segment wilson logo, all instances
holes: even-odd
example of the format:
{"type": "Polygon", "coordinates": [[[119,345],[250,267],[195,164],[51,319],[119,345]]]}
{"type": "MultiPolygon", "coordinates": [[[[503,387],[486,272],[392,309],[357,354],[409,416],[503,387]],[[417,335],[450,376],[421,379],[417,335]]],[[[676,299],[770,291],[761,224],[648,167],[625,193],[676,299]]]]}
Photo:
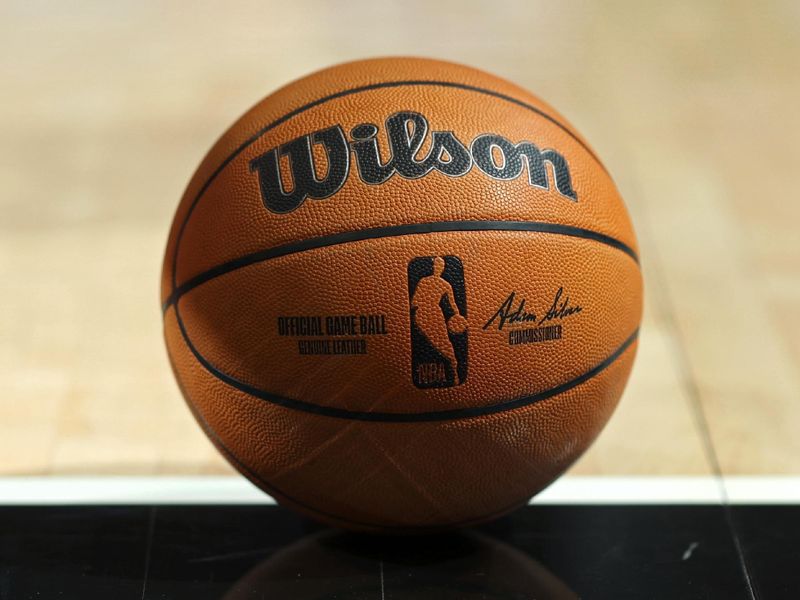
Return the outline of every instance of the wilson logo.
{"type": "Polygon", "coordinates": [[[352,128],[349,141],[342,127],[338,125],[300,137],[258,156],[249,162],[250,171],[257,175],[262,199],[266,208],[275,213],[286,213],[295,210],[307,199],[319,200],[332,196],[342,187],[349,176],[353,153],[360,179],[370,185],[382,184],[395,174],[410,180],[421,178],[436,170],[447,177],[459,177],[466,174],[475,166],[484,174],[497,180],[514,180],[527,171],[527,180],[531,186],[547,190],[551,188],[547,164],[552,167],[553,186],[560,195],[572,201],[577,201],[577,195],[573,188],[568,163],[562,155],[551,149],[541,150],[528,140],[514,143],[497,134],[482,134],[474,138],[468,146],[451,131],[432,131],[429,138],[429,125],[427,119],[419,113],[407,111],[394,114],[386,120],[386,133],[390,155],[382,160],[378,142],[379,126],[367,123],[352,128]],[[325,153],[327,166],[315,164],[313,148],[316,144],[325,153]],[[288,181],[282,177],[281,159],[288,158],[288,181]],[[421,149],[429,139],[429,150],[421,156],[421,149]]]}

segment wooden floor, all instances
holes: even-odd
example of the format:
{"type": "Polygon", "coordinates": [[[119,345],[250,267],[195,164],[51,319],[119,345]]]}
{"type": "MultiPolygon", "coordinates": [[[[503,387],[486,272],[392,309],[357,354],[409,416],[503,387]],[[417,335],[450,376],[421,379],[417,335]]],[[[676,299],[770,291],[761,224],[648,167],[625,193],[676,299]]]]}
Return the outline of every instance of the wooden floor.
{"type": "Polygon", "coordinates": [[[3,2],[0,13],[0,474],[229,472],[193,421],[171,377],[161,337],[158,286],[161,256],[173,210],[194,167],[222,130],[257,99],[293,78],[329,64],[371,55],[414,54],[465,62],[519,82],[555,105],[586,135],[610,169],[630,207],[641,243],[646,285],[646,310],[639,357],[622,404],[603,435],[572,472],[584,474],[800,474],[800,195],[794,185],[800,166],[800,14],[798,3],[584,1],[567,3],[521,0],[517,2],[411,2],[85,3],[3,2]]]}

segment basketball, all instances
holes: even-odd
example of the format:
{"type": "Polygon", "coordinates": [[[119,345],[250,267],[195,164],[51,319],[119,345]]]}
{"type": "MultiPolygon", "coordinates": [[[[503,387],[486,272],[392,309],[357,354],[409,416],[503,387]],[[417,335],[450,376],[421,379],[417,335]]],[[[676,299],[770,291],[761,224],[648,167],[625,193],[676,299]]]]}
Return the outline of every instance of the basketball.
{"type": "Polygon", "coordinates": [[[427,531],[492,520],[521,506],[560,475],[591,445],[613,412],[632,368],[642,310],[642,283],[635,235],[623,202],[606,168],[580,133],[547,103],[512,83],[470,67],[418,58],[385,58],[337,65],[293,82],[260,101],[226,131],[201,162],[176,211],[165,254],[161,296],[166,344],[177,382],[199,425],[232,465],[281,504],[336,527],[387,532],[427,531]]]}
{"type": "Polygon", "coordinates": [[[454,334],[460,334],[465,332],[467,328],[468,323],[465,317],[461,315],[454,315],[449,319],[447,321],[447,328],[449,333],[454,334]]]}

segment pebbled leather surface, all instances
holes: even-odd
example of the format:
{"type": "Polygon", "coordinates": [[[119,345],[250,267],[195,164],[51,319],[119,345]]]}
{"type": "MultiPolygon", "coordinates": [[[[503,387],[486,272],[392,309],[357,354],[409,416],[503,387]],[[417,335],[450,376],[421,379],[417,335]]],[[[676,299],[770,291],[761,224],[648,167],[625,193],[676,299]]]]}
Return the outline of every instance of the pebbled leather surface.
{"type": "Polygon", "coordinates": [[[214,443],[241,472],[281,502],[310,516],[335,525],[359,529],[432,528],[480,521],[513,509],[548,485],[588,448],[613,412],[631,369],[635,351],[635,343],[604,372],[568,392],[518,410],[472,419],[418,423],[375,423],[331,418],[280,407],[238,391],[210,375],[194,358],[185,345],[171,310],[166,319],[166,335],[174,369],[188,403],[214,443]]]}
{"type": "Polygon", "coordinates": [[[542,233],[510,232],[454,232],[414,235],[357,242],[299,253],[258,263],[217,278],[191,291],[180,300],[180,313],[194,347],[218,369],[252,386],[322,405],[336,405],[350,410],[392,412],[420,412],[489,405],[553,387],[587,372],[619,347],[638,326],[640,316],[637,296],[619,292],[637,287],[640,275],[635,261],[615,249],[592,241],[542,233]],[[406,265],[416,256],[457,255],[463,260],[469,325],[469,375],[463,384],[453,388],[417,389],[411,379],[410,317],[406,265]],[[277,335],[277,318],[287,313],[303,315],[385,314],[388,334],[366,337],[368,356],[298,356],[297,338],[277,335]],[[552,342],[508,345],[508,332],[516,329],[506,324],[501,331],[496,323],[482,329],[511,293],[541,320],[550,307],[559,287],[582,312],[549,322],[562,324],[563,338],[552,342]],[[614,282],[614,285],[595,286],[595,281],[614,282]]]}
{"type": "MultiPolygon", "coordinates": [[[[340,65],[297,81],[265,98],[234,124],[212,148],[191,180],[177,210],[167,248],[162,281],[162,303],[170,293],[178,230],[194,205],[177,253],[177,283],[231,258],[289,241],[340,231],[401,223],[467,219],[547,221],[583,227],[609,235],[637,248],[631,224],[612,181],[600,164],[572,136],[582,139],[562,116],[536,97],[503,80],[468,67],[424,59],[380,59],[340,65]],[[307,202],[302,211],[276,216],[265,211],[248,161],[264,152],[294,138],[339,123],[346,132],[361,123],[373,123],[382,127],[386,118],[401,110],[417,111],[427,116],[432,130],[451,130],[466,142],[483,133],[497,133],[516,143],[527,139],[542,148],[555,148],[569,160],[579,202],[551,201],[552,192],[529,187],[524,177],[511,181],[491,180],[474,168],[466,176],[452,179],[436,174],[411,182],[395,176],[381,186],[366,185],[352,175],[333,199],[307,202]],[[212,175],[239,146],[268,124],[313,101],[332,94],[370,84],[405,80],[441,81],[470,85],[509,95],[542,110],[563,125],[567,131],[519,105],[464,89],[414,86],[372,90],[325,102],[279,125],[249,145],[212,179],[212,175]]],[[[383,131],[378,136],[384,157],[388,151],[383,131]]]]}
{"type": "MultiPolygon", "coordinates": [[[[165,310],[165,336],[173,368],[188,404],[213,441],[238,469],[282,502],[328,522],[347,527],[390,530],[448,526],[486,519],[513,508],[550,483],[589,446],[609,417],[625,385],[635,352],[635,341],[608,365],[604,365],[637,330],[641,317],[642,281],[636,261],[624,251],[592,239],[531,231],[461,231],[412,234],[348,242],[289,254],[237,268],[192,288],[165,310]],[[467,376],[459,386],[422,389],[413,382],[409,263],[419,257],[457,256],[462,263],[466,305],[467,376]],[[386,333],[341,338],[366,340],[366,355],[301,355],[297,347],[303,336],[279,335],[277,321],[283,315],[382,315],[386,333]],[[590,372],[594,376],[542,401],[477,417],[427,420],[425,415],[442,411],[481,409],[555,389],[590,372]],[[499,328],[497,319],[487,325],[513,291],[515,309],[522,299],[535,320],[499,328]],[[509,330],[560,325],[560,339],[509,345],[509,330]],[[419,422],[370,421],[315,414],[313,407],[420,418],[419,422]],[[283,406],[242,390],[251,389],[311,405],[312,411],[283,406]],[[560,288],[568,307],[582,310],[544,320],[560,288]]],[[[310,238],[377,227],[448,221],[523,221],[569,225],[609,236],[637,251],[629,217],[611,179],[579,135],[552,108],[519,87],[468,67],[422,59],[380,59],[337,66],[294,82],[261,101],[226,132],[201,163],[179,205],[167,247],[162,280],[162,303],[186,280],[242,256],[310,238]],[[277,214],[266,210],[250,160],[299,136],[340,124],[346,133],[360,123],[376,123],[381,156],[389,156],[384,120],[400,110],[424,114],[432,130],[451,131],[465,143],[486,132],[559,152],[568,162],[577,203],[549,188],[532,187],[524,176],[511,180],[492,179],[475,167],[459,178],[435,172],[413,181],[395,175],[379,186],[361,182],[354,167],[340,190],[324,200],[309,199],[291,213],[277,214]],[[453,82],[505,94],[546,113],[559,124],[513,102],[475,91],[443,86],[402,86],[368,90],[327,100],[286,119],[262,135],[256,132],[302,106],[339,92],[380,82],[410,80],[453,82]]]]}

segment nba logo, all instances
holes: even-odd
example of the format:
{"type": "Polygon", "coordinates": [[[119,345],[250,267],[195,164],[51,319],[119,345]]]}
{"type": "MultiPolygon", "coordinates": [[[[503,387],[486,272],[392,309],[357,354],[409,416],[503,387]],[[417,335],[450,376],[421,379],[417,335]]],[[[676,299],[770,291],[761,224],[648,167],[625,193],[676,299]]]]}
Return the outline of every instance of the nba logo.
{"type": "Polygon", "coordinates": [[[457,256],[442,256],[413,258],[408,265],[408,280],[410,307],[412,357],[412,379],[416,387],[424,389],[454,387],[466,381],[468,364],[468,336],[466,294],[462,262],[457,256]]]}

